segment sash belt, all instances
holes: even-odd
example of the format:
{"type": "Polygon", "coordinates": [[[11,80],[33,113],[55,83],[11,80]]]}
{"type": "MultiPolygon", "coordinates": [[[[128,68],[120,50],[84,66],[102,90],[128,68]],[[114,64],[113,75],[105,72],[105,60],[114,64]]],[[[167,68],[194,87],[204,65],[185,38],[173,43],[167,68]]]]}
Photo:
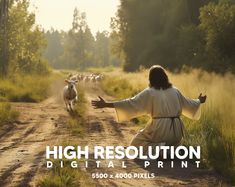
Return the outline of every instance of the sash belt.
{"type": "MultiPolygon", "coordinates": [[[[180,116],[176,116],[172,117],[152,117],[152,119],[171,119],[171,122],[170,131],[173,127],[173,131],[176,138],[175,127],[175,123],[176,125],[175,120],[175,119],[179,119],[180,121],[180,116]]],[[[181,126],[181,131],[183,138],[184,136],[184,134],[182,124],[181,126]]]]}

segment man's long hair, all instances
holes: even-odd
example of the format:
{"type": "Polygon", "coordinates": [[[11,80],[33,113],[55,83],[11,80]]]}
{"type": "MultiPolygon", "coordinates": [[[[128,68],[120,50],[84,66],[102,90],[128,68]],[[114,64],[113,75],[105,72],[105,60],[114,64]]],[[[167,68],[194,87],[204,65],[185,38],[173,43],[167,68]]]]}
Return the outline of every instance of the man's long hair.
{"type": "Polygon", "coordinates": [[[155,65],[151,67],[149,73],[149,86],[154,88],[157,89],[162,89],[164,90],[169,88],[173,86],[172,85],[169,81],[168,77],[164,68],[158,65],[155,65]]]}

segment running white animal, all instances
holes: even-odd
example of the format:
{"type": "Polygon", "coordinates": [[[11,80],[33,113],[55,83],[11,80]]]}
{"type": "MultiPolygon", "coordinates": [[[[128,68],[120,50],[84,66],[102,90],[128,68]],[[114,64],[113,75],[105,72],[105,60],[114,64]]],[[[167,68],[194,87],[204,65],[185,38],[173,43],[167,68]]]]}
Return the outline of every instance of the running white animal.
{"type": "Polygon", "coordinates": [[[74,107],[74,103],[76,102],[78,98],[77,97],[77,92],[76,85],[78,81],[68,80],[66,78],[65,82],[68,84],[64,87],[63,94],[63,96],[67,111],[73,111],[74,107]]]}

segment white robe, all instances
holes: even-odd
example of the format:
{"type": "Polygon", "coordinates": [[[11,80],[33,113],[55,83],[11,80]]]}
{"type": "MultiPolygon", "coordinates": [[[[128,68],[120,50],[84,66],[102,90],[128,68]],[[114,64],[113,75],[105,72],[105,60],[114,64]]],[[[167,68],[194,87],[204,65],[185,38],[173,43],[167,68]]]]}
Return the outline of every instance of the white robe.
{"type": "Polygon", "coordinates": [[[151,123],[150,123],[136,135],[132,141],[131,145],[138,146],[149,146],[154,144],[164,143],[168,145],[175,145],[179,144],[183,136],[183,129],[184,127],[181,119],[177,118],[172,119],[169,117],[176,117],[182,114],[189,118],[197,120],[199,119],[201,114],[200,109],[200,103],[199,99],[190,99],[183,96],[177,88],[173,87],[165,90],[159,90],[152,88],[147,88],[132,98],[116,102],[114,102],[114,106],[116,110],[118,121],[126,121],[132,118],[147,114],[152,117],[151,123]]]}

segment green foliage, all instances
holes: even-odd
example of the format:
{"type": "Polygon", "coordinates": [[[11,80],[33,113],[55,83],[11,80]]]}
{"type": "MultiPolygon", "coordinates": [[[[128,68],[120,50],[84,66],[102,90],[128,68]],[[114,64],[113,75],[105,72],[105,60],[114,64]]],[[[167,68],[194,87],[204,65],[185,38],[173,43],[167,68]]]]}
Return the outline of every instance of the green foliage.
{"type": "Polygon", "coordinates": [[[203,5],[203,1],[194,2],[182,0],[178,1],[166,1],[156,0],[142,1],[122,0],[120,8],[116,20],[113,24],[114,33],[118,34],[120,43],[119,48],[125,53],[125,59],[124,70],[129,71],[138,70],[140,65],[147,67],[151,66],[153,64],[159,64],[166,65],[170,68],[178,67],[176,63],[176,54],[177,40],[179,33],[179,28],[186,24],[193,24],[197,22],[197,15],[199,15],[199,7],[203,5]],[[190,7],[191,11],[188,11],[190,7]]]}
{"type": "Polygon", "coordinates": [[[235,71],[235,63],[234,65],[235,57],[234,49],[235,47],[235,5],[227,3],[221,3],[219,4],[211,3],[201,9],[200,21],[201,19],[200,27],[205,34],[206,50],[210,58],[209,60],[211,69],[224,72],[229,71],[235,71]]]}
{"type": "Polygon", "coordinates": [[[140,66],[149,67],[154,64],[159,64],[170,69],[180,69],[184,66],[200,67],[205,69],[224,73],[228,70],[234,72],[235,68],[234,63],[234,25],[235,21],[234,0],[200,0],[196,1],[190,0],[168,1],[156,0],[143,1],[137,0],[121,0],[121,4],[116,17],[112,19],[111,26],[113,30],[111,37],[115,38],[112,49],[117,54],[123,56],[125,62],[123,67],[125,71],[134,71],[138,70],[140,66]]]}
{"type": "Polygon", "coordinates": [[[176,55],[176,59],[178,68],[184,67],[185,65],[190,66],[198,67],[202,67],[204,62],[206,58],[204,54],[205,46],[203,39],[203,35],[201,31],[199,30],[197,26],[192,24],[193,25],[181,26],[179,29],[179,34],[177,42],[176,55]]]}
{"type": "MultiPolygon", "coordinates": [[[[46,41],[45,41],[43,33],[39,27],[35,23],[35,16],[33,13],[29,13],[28,9],[29,7],[29,0],[21,0],[19,1],[11,1],[9,9],[7,24],[6,29],[7,29],[8,55],[8,62],[0,60],[2,64],[8,64],[8,74],[17,73],[30,73],[47,74],[49,71],[47,64],[42,58],[42,50],[46,45],[46,41]]],[[[2,47],[0,50],[2,54],[2,47]]],[[[3,35],[0,36],[3,38],[3,35]]]]}
{"type": "Polygon", "coordinates": [[[17,120],[17,119],[19,115],[20,114],[16,111],[12,109],[10,104],[5,102],[0,102],[0,126],[4,124],[11,123],[17,120]]]}
{"type": "Polygon", "coordinates": [[[65,50],[63,55],[61,61],[64,62],[65,66],[71,69],[79,67],[80,69],[84,69],[85,68],[91,63],[92,55],[92,50],[94,39],[88,26],[86,22],[86,15],[85,13],[81,13],[76,9],[74,10],[73,23],[73,28],[67,33],[64,46],[64,50],[65,50]]]}

